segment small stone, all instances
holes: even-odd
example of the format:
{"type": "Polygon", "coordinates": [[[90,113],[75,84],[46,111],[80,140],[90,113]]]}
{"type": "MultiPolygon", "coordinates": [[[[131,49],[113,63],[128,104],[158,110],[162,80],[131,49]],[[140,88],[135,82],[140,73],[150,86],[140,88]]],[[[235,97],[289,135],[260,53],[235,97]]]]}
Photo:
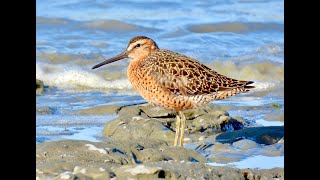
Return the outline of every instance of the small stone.
{"type": "Polygon", "coordinates": [[[247,150],[248,149],[257,147],[258,144],[255,142],[251,140],[245,139],[237,141],[232,144],[233,147],[238,148],[243,150],[247,150]]]}
{"type": "Polygon", "coordinates": [[[199,141],[202,141],[206,138],[204,136],[200,136],[199,139],[199,141]]]}
{"type": "Polygon", "coordinates": [[[36,95],[42,95],[44,91],[44,85],[43,81],[36,79],[36,95]]]}

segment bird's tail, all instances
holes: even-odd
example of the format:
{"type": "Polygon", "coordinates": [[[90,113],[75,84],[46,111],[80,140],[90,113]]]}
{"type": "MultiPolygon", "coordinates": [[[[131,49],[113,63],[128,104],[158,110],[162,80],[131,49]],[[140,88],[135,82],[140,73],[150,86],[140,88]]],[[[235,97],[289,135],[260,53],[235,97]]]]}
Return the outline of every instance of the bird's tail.
{"type": "Polygon", "coordinates": [[[251,90],[249,89],[255,88],[255,86],[250,86],[248,85],[255,83],[252,81],[248,81],[244,84],[243,88],[247,91],[251,90]]]}
{"type": "Polygon", "coordinates": [[[212,97],[216,100],[219,100],[227,98],[235,95],[238,94],[250,91],[250,89],[254,88],[256,87],[249,84],[255,83],[252,81],[241,81],[238,83],[242,85],[235,88],[230,89],[222,91],[218,91],[214,96],[216,97],[212,97]]]}

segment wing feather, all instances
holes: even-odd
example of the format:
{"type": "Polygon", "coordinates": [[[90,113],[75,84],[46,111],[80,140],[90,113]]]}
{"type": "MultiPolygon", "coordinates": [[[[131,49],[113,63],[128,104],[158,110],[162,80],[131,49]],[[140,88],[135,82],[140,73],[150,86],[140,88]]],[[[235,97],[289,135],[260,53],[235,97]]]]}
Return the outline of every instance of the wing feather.
{"type": "Polygon", "coordinates": [[[247,86],[248,84],[252,84],[252,81],[242,81],[230,78],[220,74],[204,65],[195,59],[188,57],[184,55],[167,50],[158,50],[149,55],[143,66],[145,68],[147,68],[149,74],[155,81],[159,83],[160,87],[164,88],[168,90],[176,95],[193,96],[198,95],[211,94],[220,91],[231,91],[235,89],[239,89],[245,91],[248,89],[255,87],[253,86],[247,86]]]}
{"type": "Polygon", "coordinates": [[[220,86],[215,80],[217,73],[201,64],[197,60],[193,59],[181,54],[166,50],[160,50],[156,51],[148,57],[149,59],[145,61],[144,68],[148,68],[149,77],[150,76],[164,88],[177,95],[191,96],[205,94],[210,94],[218,91],[220,86]]]}

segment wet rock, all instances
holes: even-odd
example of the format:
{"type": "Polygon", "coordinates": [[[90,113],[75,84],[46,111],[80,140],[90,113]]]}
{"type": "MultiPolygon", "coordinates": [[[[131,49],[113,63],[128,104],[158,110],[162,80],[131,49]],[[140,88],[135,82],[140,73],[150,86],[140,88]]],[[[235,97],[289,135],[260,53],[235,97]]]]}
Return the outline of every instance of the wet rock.
{"type": "Polygon", "coordinates": [[[53,107],[37,107],[36,112],[38,114],[55,114],[53,113],[57,112],[57,108],[53,107]]]}
{"type": "Polygon", "coordinates": [[[110,114],[114,114],[116,111],[120,106],[121,105],[102,105],[100,106],[96,106],[84,109],[82,109],[76,112],[77,114],[82,115],[93,115],[110,114]]]}
{"type": "Polygon", "coordinates": [[[280,139],[277,143],[281,143],[284,144],[284,137],[280,139]]]}
{"type": "MultiPolygon", "coordinates": [[[[153,140],[134,142],[135,141],[127,142],[107,140],[104,142],[94,142],[74,140],[64,140],[60,141],[38,143],[36,149],[36,159],[37,173],[39,176],[52,176],[61,178],[61,174],[67,171],[72,172],[73,175],[77,175],[77,177],[81,175],[95,179],[98,177],[107,177],[111,178],[114,174],[114,169],[116,169],[123,165],[132,165],[144,163],[173,160],[177,161],[194,162],[206,162],[206,158],[194,150],[177,147],[170,147],[166,142],[158,140],[153,140]]],[[[76,177],[69,174],[70,178],[74,178],[76,177]]],[[[65,178],[68,174],[62,174],[65,178]]]]}
{"type": "Polygon", "coordinates": [[[59,141],[39,143],[36,146],[36,173],[37,179],[86,179],[98,180],[115,178],[119,180],[124,179],[155,179],[159,178],[172,179],[259,179],[276,177],[283,180],[283,168],[268,170],[261,170],[241,169],[226,167],[215,167],[205,164],[206,158],[193,150],[176,147],[170,147],[166,142],[158,140],[126,141],[119,141],[107,140],[103,142],[94,142],[75,140],[63,140],[59,141]]]}
{"type": "Polygon", "coordinates": [[[271,156],[283,156],[284,154],[284,144],[276,144],[278,143],[275,144],[266,146],[258,152],[262,155],[271,156]]]}
{"type": "Polygon", "coordinates": [[[224,144],[217,142],[216,141],[212,147],[213,152],[232,152],[234,151],[234,147],[233,149],[229,144],[224,144]]]}
{"type": "Polygon", "coordinates": [[[258,143],[260,144],[264,144],[268,145],[276,143],[282,138],[284,137],[284,127],[282,126],[269,126],[265,127],[254,127],[243,129],[242,130],[225,132],[222,133],[216,137],[216,141],[224,143],[232,143],[241,139],[248,139],[253,140],[258,143]]]}
{"type": "Polygon", "coordinates": [[[148,163],[141,165],[129,165],[123,166],[115,171],[118,179],[142,179],[140,180],[149,179],[170,179],[174,180],[179,179],[236,179],[249,179],[273,179],[273,177],[277,177],[279,179],[284,179],[283,169],[279,168],[268,170],[259,170],[245,169],[243,170],[235,168],[225,167],[215,167],[211,166],[201,163],[194,163],[179,161],[169,161],[165,162],[160,162],[148,163]]]}
{"type": "Polygon", "coordinates": [[[156,139],[165,141],[172,144],[174,139],[174,132],[168,128],[163,125],[163,120],[154,118],[149,118],[143,115],[136,114],[134,107],[130,107],[131,111],[128,111],[133,113],[131,113],[120,115],[115,119],[107,123],[103,131],[105,137],[111,137],[115,140],[131,140],[152,139],[156,139]]]}
{"type": "Polygon", "coordinates": [[[141,110],[143,112],[149,117],[154,118],[172,118],[176,116],[175,113],[176,115],[176,113],[172,111],[168,111],[162,108],[150,105],[151,104],[148,104],[144,106],[138,106],[137,108],[141,110]]]}
{"type": "Polygon", "coordinates": [[[123,166],[116,170],[117,178],[118,179],[151,179],[164,178],[161,176],[165,176],[164,177],[166,176],[161,174],[163,174],[163,170],[159,167],[153,167],[142,165],[138,165],[136,166],[123,166]]]}
{"type": "Polygon", "coordinates": [[[249,150],[247,149],[258,147],[258,144],[255,142],[251,140],[245,139],[241,140],[240,140],[233,143],[232,144],[233,147],[244,150],[249,150]]]}
{"type": "Polygon", "coordinates": [[[209,141],[203,142],[195,149],[199,152],[206,155],[207,158],[212,162],[225,164],[226,163],[234,162],[242,160],[252,156],[260,155],[265,156],[284,156],[284,143],[277,143],[270,145],[265,145],[259,144],[254,141],[246,139],[242,139],[234,142],[232,144],[228,143],[222,143],[214,141],[215,142],[209,141]]]}
{"type": "Polygon", "coordinates": [[[220,163],[224,164],[229,163],[240,161],[242,156],[241,155],[237,155],[237,154],[232,156],[226,153],[220,153],[218,154],[209,156],[210,161],[213,162],[220,163]]]}
{"type": "Polygon", "coordinates": [[[263,170],[259,170],[247,169],[241,170],[241,172],[243,176],[247,180],[265,180],[270,179],[279,180],[283,180],[284,178],[284,172],[283,168],[272,168],[274,169],[263,170]]]}
{"type": "Polygon", "coordinates": [[[187,120],[187,128],[189,133],[198,133],[215,134],[213,133],[229,130],[237,130],[243,128],[243,125],[244,121],[235,119],[229,116],[229,115],[226,111],[221,109],[220,107],[209,104],[209,105],[196,109],[191,109],[187,110],[184,112],[187,120]]]}
{"type": "Polygon", "coordinates": [[[233,145],[226,143],[222,145],[220,145],[216,143],[212,146],[212,150],[211,148],[206,149],[203,153],[209,155],[207,156],[212,162],[221,163],[225,163],[234,162],[246,159],[246,158],[259,155],[264,156],[274,157],[275,156],[283,156],[284,154],[284,145],[282,144],[262,145],[256,143],[252,141],[253,142],[247,143],[241,142],[243,140],[240,140],[241,144],[233,145]]]}
{"type": "MultiPolygon", "coordinates": [[[[165,141],[172,144],[174,139],[175,131],[176,112],[168,111],[148,104],[144,106],[132,106],[121,108],[117,118],[107,123],[104,129],[104,135],[107,137],[111,137],[116,140],[129,139],[157,139],[165,141]]],[[[199,141],[199,138],[202,137],[202,141],[205,137],[227,130],[242,129],[244,121],[235,119],[229,116],[227,112],[216,106],[210,104],[197,109],[193,109],[184,111],[187,120],[186,123],[186,127],[185,142],[199,141]]]]}
{"type": "Polygon", "coordinates": [[[83,167],[94,165],[98,167],[102,167],[105,169],[110,171],[110,167],[112,167],[107,165],[113,164],[113,166],[119,166],[122,164],[133,164],[134,161],[131,155],[124,153],[108,143],[98,143],[86,141],[70,140],[65,140],[61,141],[58,141],[39,143],[36,146],[36,160],[37,168],[43,172],[51,174],[56,173],[61,173],[67,171],[73,172],[74,168],[77,166],[85,166],[83,167]]]}
{"type": "Polygon", "coordinates": [[[42,94],[44,91],[44,85],[43,81],[36,79],[36,94],[38,95],[42,95],[42,94]]]}
{"type": "Polygon", "coordinates": [[[159,140],[155,139],[147,140],[149,139],[142,139],[140,140],[132,141],[126,142],[128,141],[120,141],[121,143],[126,144],[130,147],[130,151],[132,152],[133,157],[137,163],[155,162],[160,161],[176,160],[180,161],[181,160],[193,162],[206,162],[206,158],[194,150],[178,147],[174,147],[169,145],[164,141],[159,140]]]}

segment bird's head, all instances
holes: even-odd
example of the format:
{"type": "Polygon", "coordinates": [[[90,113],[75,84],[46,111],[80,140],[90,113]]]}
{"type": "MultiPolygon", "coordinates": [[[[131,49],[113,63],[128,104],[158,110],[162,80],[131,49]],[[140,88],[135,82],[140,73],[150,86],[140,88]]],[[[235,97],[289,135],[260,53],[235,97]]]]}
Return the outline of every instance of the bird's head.
{"type": "Polygon", "coordinates": [[[92,69],[95,69],[104,65],[120,60],[126,58],[131,58],[133,61],[143,59],[147,57],[150,53],[158,49],[159,49],[156,43],[150,38],[143,36],[139,36],[132,38],[129,42],[127,47],[125,51],[120,54],[116,56],[106,60],[92,67],[92,69]]]}

